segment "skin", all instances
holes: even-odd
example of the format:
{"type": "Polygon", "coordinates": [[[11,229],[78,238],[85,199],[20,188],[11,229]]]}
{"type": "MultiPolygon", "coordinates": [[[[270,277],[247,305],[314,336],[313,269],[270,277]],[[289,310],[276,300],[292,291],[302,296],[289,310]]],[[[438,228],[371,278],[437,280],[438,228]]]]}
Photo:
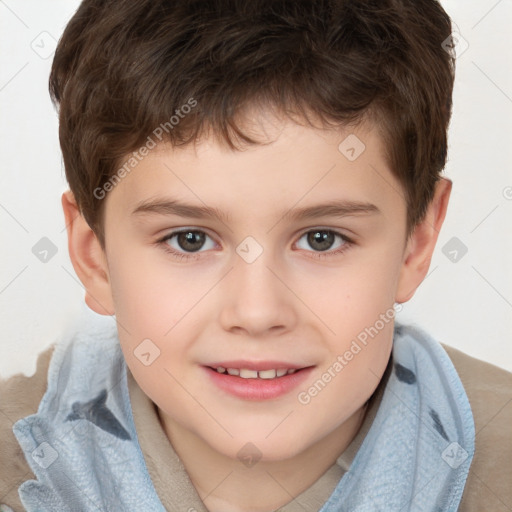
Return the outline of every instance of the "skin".
{"type": "Polygon", "coordinates": [[[304,126],[263,112],[251,129],[266,145],[249,146],[243,151],[231,151],[210,137],[180,149],[163,145],[151,151],[105,198],[105,251],[79,212],[71,192],[64,193],[62,202],[68,226],[70,258],[86,290],[86,302],[96,313],[115,315],[126,363],[141,388],[157,406],[163,428],[210,512],[276,510],[313,484],[337,459],[357,433],[365,414],[365,404],[379,383],[392,350],[393,320],[388,323],[307,405],[299,402],[297,395],[318,380],[366,327],[373,326],[381,314],[410,299],[426,275],[448,203],[452,182],[440,179],[425,219],[406,240],[406,207],[402,188],[386,164],[382,142],[375,127],[368,124],[345,130],[328,130],[304,126]],[[255,402],[233,397],[212,385],[202,365],[228,359],[279,360],[314,368],[306,383],[277,399],[255,402]],[[159,213],[131,213],[143,201],[172,198],[195,205],[215,207],[227,216],[223,221],[208,217],[202,219],[159,213]],[[359,201],[374,204],[379,212],[294,220],[282,213],[335,200],[359,201]],[[181,227],[206,232],[205,245],[197,252],[187,252],[175,237],[165,242],[158,241],[181,227]],[[337,148],[351,132],[367,145],[365,151],[352,163],[337,148]],[[325,251],[307,241],[308,231],[334,230],[352,240],[350,244],[336,236],[325,251]],[[248,235],[254,238],[264,251],[253,263],[247,263],[235,250],[248,235]],[[143,339],[150,339],[160,350],[160,356],[146,367],[133,353],[143,339]],[[242,464],[236,454],[249,441],[261,452],[261,459],[250,468],[242,464]],[[164,250],[166,246],[193,257],[181,259],[164,250]]]}

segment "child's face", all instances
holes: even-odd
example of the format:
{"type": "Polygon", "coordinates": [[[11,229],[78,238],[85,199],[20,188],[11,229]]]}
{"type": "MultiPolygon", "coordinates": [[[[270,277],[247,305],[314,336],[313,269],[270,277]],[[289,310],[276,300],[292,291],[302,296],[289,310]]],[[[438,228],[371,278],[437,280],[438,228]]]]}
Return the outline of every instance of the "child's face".
{"type": "Polygon", "coordinates": [[[342,133],[302,127],[290,121],[266,122],[264,128],[271,143],[233,152],[210,141],[180,149],[154,148],[106,197],[105,226],[108,276],[122,348],[128,365],[139,385],[159,408],[168,433],[180,428],[220,453],[234,458],[248,441],[257,447],[265,459],[284,459],[296,455],[332,433],[361,409],[376,387],[390,356],[393,328],[393,304],[408,293],[401,279],[406,243],[406,207],[401,186],[385,164],[382,143],[376,132],[364,127],[342,133]],[[211,366],[271,369],[307,368],[287,377],[255,380],[217,374],[211,366]],[[361,147],[348,138],[344,155],[337,147],[352,132],[367,148],[355,159],[361,147]],[[178,230],[193,231],[190,235],[160,240],[178,230]],[[207,208],[216,211],[223,219],[196,213],[207,208]],[[190,205],[194,210],[176,207],[178,203],[190,205]],[[365,204],[352,212],[345,207],[365,204]]]}

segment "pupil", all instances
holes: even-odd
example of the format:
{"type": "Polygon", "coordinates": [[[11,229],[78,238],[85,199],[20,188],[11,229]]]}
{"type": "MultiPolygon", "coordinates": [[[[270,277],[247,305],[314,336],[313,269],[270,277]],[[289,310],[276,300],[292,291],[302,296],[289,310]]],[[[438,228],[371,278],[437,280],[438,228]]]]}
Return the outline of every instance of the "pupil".
{"type": "Polygon", "coordinates": [[[192,231],[190,232],[183,232],[178,234],[178,242],[181,248],[190,252],[194,252],[200,249],[204,243],[205,234],[198,232],[192,231]]]}
{"type": "Polygon", "coordinates": [[[308,235],[308,242],[312,248],[322,251],[328,250],[334,242],[334,233],[327,231],[318,231],[314,232],[310,232],[308,235]]]}

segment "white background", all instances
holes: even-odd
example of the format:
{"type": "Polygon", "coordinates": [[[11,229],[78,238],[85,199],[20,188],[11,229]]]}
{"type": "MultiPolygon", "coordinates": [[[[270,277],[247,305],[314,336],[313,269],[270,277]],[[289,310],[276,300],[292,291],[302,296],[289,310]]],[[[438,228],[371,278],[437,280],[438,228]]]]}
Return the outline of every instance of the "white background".
{"type": "MultiPolygon", "coordinates": [[[[414,322],[439,340],[474,356],[512,371],[512,80],[510,27],[512,23],[512,2],[508,0],[450,0],[442,3],[469,47],[458,57],[453,116],[449,134],[449,161],[444,174],[454,182],[450,207],[432,263],[429,275],[398,318],[404,322],[414,322]],[[455,264],[443,254],[442,247],[455,236],[469,249],[455,264]]],[[[0,274],[0,375],[6,377],[18,371],[30,374],[34,371],[37,354],[59,338],[67,327],[73,324],[83,306],[83,290],[74,273],[67,254],[67,241],[60,201],[61,194],[66,188],[58,141],[57,117],[49,98],[47,83],[54,45],[77,6],[78,1],[0,0],[0,222],[2,238],[0,274]],[[44,264],[32,252],[32,247],[43,237],[49,238],[58,250],[55,255],[44,264]]]]}

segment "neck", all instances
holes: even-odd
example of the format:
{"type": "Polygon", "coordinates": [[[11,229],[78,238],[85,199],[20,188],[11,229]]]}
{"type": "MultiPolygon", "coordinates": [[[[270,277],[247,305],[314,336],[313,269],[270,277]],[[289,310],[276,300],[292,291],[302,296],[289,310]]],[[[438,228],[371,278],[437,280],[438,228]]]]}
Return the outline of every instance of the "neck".
{"type": "Polygon", "coordinates": [[[336,461],[355,437],[361,426],[367,409],[366,404],[328,435],[310,446],[302,452],[286,460],[267,460],[263,458],[254,465],[247,467],[239,461],[216,451],[200,437],[175,422],[158,408],[160,420],[166,434],[185,467],[194,486],[209,512],[267,512],[281,507],[294,499],[317,481],[336,461]]]}

